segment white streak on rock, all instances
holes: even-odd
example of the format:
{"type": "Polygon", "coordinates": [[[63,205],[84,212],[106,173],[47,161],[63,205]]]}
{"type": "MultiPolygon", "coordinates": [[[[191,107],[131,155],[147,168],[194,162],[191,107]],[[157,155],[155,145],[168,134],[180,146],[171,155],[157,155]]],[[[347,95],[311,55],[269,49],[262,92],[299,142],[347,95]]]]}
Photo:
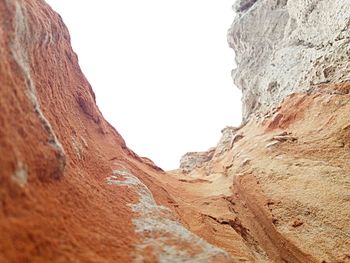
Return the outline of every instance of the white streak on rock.
{"type": "Polygon", "coordinates": [[[19,186],[24,187],[27,183],[28,175],[27,170],[23,164],[24,163],[19,162],[17,165],[16,171],[15,172],[12,177],[12,178],[19,186]]]}
{"type": "Polygon", "coordinates": [[[21,71],[27,86],[27,92],[36,113],[41,123],[47,132],[48,134],[48,143],[53,147],[57,154],[57,158],[58,164],[57,170],[51,175],[55,178],[58,178],[62,176],[66,163],[66,157],[65,152],[54,131],[51,125],[45,116],[41,109],[39,101],[37,97],[36,90],[34,82],[31,77],[30,70],[30,65],[29,61],[28,56],[27,46],[30,41],[31,37],[26,14],[26,10],[24,10],[24,4],[20,3],[21,0],[13,1],[15,5],[16,10],[15,17],[15,28],[14,37],[11,42],[10,47],[13,56],[21,71]]]}
{"type": "Polygon", "coordinates": [[[133,221],[137,231],[140,235],[144,235],[142,244],[139,244],[136,249],[135,262],[144,262],[143,253],[147,248],[151,248],[155,257],[162,263],[181,262],[201,263],[204,262],[236,262],[226,252],[211,245],[202,239],[192,233],[177,221],[171,210],[163,206],[157,205],[150,190],[135,176],[131,174],[128,170],[124,169],[114,171],[112,176],[107,178],[107,183],[111,185],[127,186],[135,190],[139,197],[139,202],[135,204],[129,204],[133,211],[139,215],[133,221]]]}

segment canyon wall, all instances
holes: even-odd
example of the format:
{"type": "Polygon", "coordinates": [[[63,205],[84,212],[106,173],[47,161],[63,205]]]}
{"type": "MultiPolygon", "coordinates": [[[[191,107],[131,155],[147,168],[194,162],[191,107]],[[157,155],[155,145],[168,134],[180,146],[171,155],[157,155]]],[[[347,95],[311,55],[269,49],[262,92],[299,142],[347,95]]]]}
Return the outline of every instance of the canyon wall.
{"type": "Polygon", "coordinates": [[[170,262],[235,262],[232,255],[210,244],[184,227],[175,211],[174,201],[157,180],[167,175],[148,159],[139,157],[128,148],[120,135],[103,117],[96,105],[94,93],[78,64],[78,57],[72,50],[69,33],[62,20],[43,0],[0,0],[0,263],[44,262],[170,262]]]}
{"type": "Polygon", "coordinates": [[[350,122],[347,116],[350,111],[350,83],[348,79],[348,27],[350,2],[337,0],[302,1],[294,0],[242,0],[235,3],[236,17],[229,34],[229,43],[237,52],[237,67],[233,75],[243,94],[244,122],[241,127],[226,127],[217,146],[200,153],[192,152],[183,156],[179,170],[165,172],[147,158],[139,156],[128,148],[122,137],[103,117],[96,105],[94,92],[79,67],[77,55],[72,50],[69,33],[62,20],[43,0],[0,0],[0,263],[45,262],[234,262],[350,263],[350,164],[350,122]]]}
{"type": "Polygon", "coordinates": [[[191,216],[184,214],[183,218],[195,232],[224,248],[243,262],[350,262],[350,229],[347,222],[350,215],[349,193],[350,189],[350,171],[348,163],[350,144],[348,115],[350,102],[350,62],[350,1],[314,0],[303,1],[295,0],[239,0],[233,5],[236,15],[228,34],[228,42],[235,51],[237,67],[232,73],[235,83],[243,92],[243,125],[237,128],[228,127],[222,131],[223,135],[217,146],[205,152],[193,152],[181,159],[180,170],[174,172],[173,178],[179,177],[183,184],[180,188],[183,193],[191,192],[192,196],[186,198],[193,201],[193,205],[182,209],[191,210],[191,216]],[[210,229],[204,229],[201,224],[210,229]]]}
{"type": "Polygon", "coordinates": [[[228,34],[229,45],[235,50],[237,68],[231,72],[236,85],[243,91],[243,115],[245,122],[253,114],[262,115],[277,105],[288,95],[294,92],[305,91],[326,83],[338,83],[350,80],[350,67],[348,62],[350,57],[349,45],[350,39],[350,2],[341,0],[238,0],[234,6],[237,14],[228,34]]]}

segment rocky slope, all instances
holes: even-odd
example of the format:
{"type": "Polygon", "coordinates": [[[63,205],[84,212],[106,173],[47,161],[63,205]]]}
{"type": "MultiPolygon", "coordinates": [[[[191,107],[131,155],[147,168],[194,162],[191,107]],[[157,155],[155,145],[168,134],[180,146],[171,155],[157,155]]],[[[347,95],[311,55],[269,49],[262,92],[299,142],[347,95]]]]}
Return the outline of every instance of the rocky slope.
{"type": "Polygon", "coordinates": [[[243,262],[350,262],[350,230],[348,222],[350,215],[350,183],[348,159],[350,151],[349,137],[350,121],[343,117],[350,111],[350,84],[323,86],[310,94],[298,93],[289,96],[272,116],[260,119],[254,118],[236,132],[243,138],[231,144],[233,146],[225,153],[212,159],[193,170],[187,176],[176,174],[172,176],[183,182],[183,192],[188,192],[195,197],[182,200],[183,196],[178,197],[180,206],[184,211],[188,223],[193,231],[224,248],[243,262]]]}
{"type": "Polygon", "coordinates": [[[213,246],[189,231],[181,224],[173,210],[172,200],[156,178],[167,176],[148,159],[139,157],[127,148],[121,136],[106,122],[96,106],[94,93],[79,67],[77,57],[71,47],[69,34],[60,17],[42,0],[0,0],[0,183],[0,262],[181,262],[192,260],[196,262],[233,262],[233,257],[219,248],[213,246]]]}
{"type": "Polygon", "coordinates": [[[179,170],[165,173],[148,159],[139,157],[129,149],[117,131],[106,122],[96,106],[94,93],[79,67],[77,57],[71,48],[69,34],[60,17],[42,0],[0,0],[0,257],[0,262],[228,262],[350,262],[350,230],[348,222],[350,217],[350,167],[347,161],[350,157],[350,123],[346,116],[350,110],[350,85],[347,81],[347,24],[349,5],[346,1],[287,1],[273,0],[237,1],[235,7],[238,14],[229,33],[229,41],[236,50],[238,66],[234,77],[244,93],[245,121],[243,127],[226,127],[217,146],[203,153],[189,153],[184,156],[179,170]]]}
{"type": "Polygon", "coordinates": [[[186,154],[181,160],[180,170],[171,175],[184,183],[182,192],[190,192],[192,197],[178,198],[185,213],[197,214],[197,221],[188,215],[187,221],[193,231],[222,247],[244,262],[350,262],[350,230],[347,222],[350,215],[350,202],[348,196],[350,189],[350,181],[348,163],[348,131],[350,124],[345,116],[349,110],[349,75],[350,3],[346,1],[240,0],[233,5],[237,14],[228,34],[228,42],[236,52],[237,67],[233,72],[233,78],[243,94],[243,126],[238,128],[230,127],[225,128],[221,139],[216,147],[204,152],[186,154]]]}

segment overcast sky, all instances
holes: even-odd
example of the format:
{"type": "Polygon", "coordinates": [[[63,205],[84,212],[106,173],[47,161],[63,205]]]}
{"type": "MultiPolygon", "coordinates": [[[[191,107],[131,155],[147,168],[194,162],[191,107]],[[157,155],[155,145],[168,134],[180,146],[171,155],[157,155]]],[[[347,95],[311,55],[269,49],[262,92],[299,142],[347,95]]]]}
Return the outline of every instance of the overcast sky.
{"type": "Polygon", "coordinates": [[[221,135],[220,130],[228,125],[237,126],[241,121],[240,91],[233,86],[230,72],[234,66],[234,52],[227,46],[226,35],[234,16],[232,9],[233,0],[101,0],[97,1],[77,0],[46,0],[63,18],[70,31],[73,47],[79,58],[80,65],[96,94],[98,105],[107,120],[119,131],[126,141],[128,146],[140,155],[149,157],[159,166],[166,170],[178,168],[180,156],[189,151],[202,151],[216,145],[221,135]]]}

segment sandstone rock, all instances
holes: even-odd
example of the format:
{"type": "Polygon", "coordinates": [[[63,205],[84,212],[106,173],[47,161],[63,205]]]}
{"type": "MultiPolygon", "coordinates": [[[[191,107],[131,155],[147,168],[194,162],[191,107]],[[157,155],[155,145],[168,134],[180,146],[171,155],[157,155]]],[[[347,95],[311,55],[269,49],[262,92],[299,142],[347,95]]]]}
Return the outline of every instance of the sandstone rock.
{"type": "MultiPolygon", "coordinates": [[[[252,118],[244,127],[237,131],[245,135],[233,148],[226,152],[219,158],[213,158],[202,167],[227,167],[226,173],[213,172],[208,175],[207,170],[199,167],[190,174],[195,180],[205,179],[207,182],[193,183],[183,181],[174,188],[181,189],[181,196],[175,198],[184,220],[195,233],[215,242],[237,257],[248,262],[350,262],[350,247],[348,218],[350,217],[350,206],[348,193],[350,184],[349,148],[349,130],[347,126],[348,119],[344,118],[350,110],[350,98],[342,94],[329,94],[320,92],[312,94],[302,93],[287,97],[276,113],[282,116],[277,123],[274,116],[267,117],[262,124],[252,118]],[[234,221],[238,222],[243,232],[229,223],[234,221]],[[216,229],[214,233],[204,230],[205,226],[216,229]],[[197,214],[206,216],[196,217],[197,214]]],[[[175,179],[183,178],[180,175],[171,175],[175,179]]],[[[327,89],[333,89],[330,84],[327,89]]]]}
{"type": "Polygon", "coordinates": [[[96,105],[93,91],[80,69],[77,57],[71,47],[69,34],[60,17],[42,0],[0,0],[0,194],[0,262],[146,262],[236,262],[233,256],[221,249],[212,245],[184,227],[176,216],[174,202],[157,180],[166,174],[149,159],[140,157],[129,149],[120,135],[103,117],[96,105]]]}
{"type": "Polygon", "coordinates": [[[70,36],[60,17],[43,0],[0,0],[0,251],[0,262],[251,262],[327,262],[350,262],[350,198],[349,194],[350,186],[350,126],[348,118],[350,107],[347,54],[349,5],[346,1],[256,0],[240,0],[236,5],[238,15],[229,34],[230,44],[237,49],[238,68],[236,78],[244,93],[245,125],[238,128],[226,127],[217,147],[201,153],[188,153],[181,159],[181,170],[166,173],[145,157],[140,157],[127,147],[123,139],[99,112],[92,89],[79,68],[78,60],[70,45],[70,36]],[[257,115],[267,109],[269,114],[257,115]]]}
{"type": "Polygon", "coordinates": [[[182,179],[184,175],[174,174],[164,180],[178,180],[176,188],[182,191],[180,198],[173,192],[182,218],[194,232],[222,247],[243,261],[252,262],[350,262],[350,244],[348,219],[350,215],[349,197],[350,167],[347,161],[349,157],[349,125],[346,117],[349,110],[349,65],[348,58],[350,6],[348,1],[329,1],[269,0],[247,1],[240,0],[234,5],[237,15],[228,35],[229,44],[235,49],[238,68],[233,71],[235,82],[243,91],[244,125],[232,133],[225,129],[213,157],[208,161],[198,163],[190,175],[192,181],[182,179]],[[245,135],[232,146],[233,134],[245,135]]]}

